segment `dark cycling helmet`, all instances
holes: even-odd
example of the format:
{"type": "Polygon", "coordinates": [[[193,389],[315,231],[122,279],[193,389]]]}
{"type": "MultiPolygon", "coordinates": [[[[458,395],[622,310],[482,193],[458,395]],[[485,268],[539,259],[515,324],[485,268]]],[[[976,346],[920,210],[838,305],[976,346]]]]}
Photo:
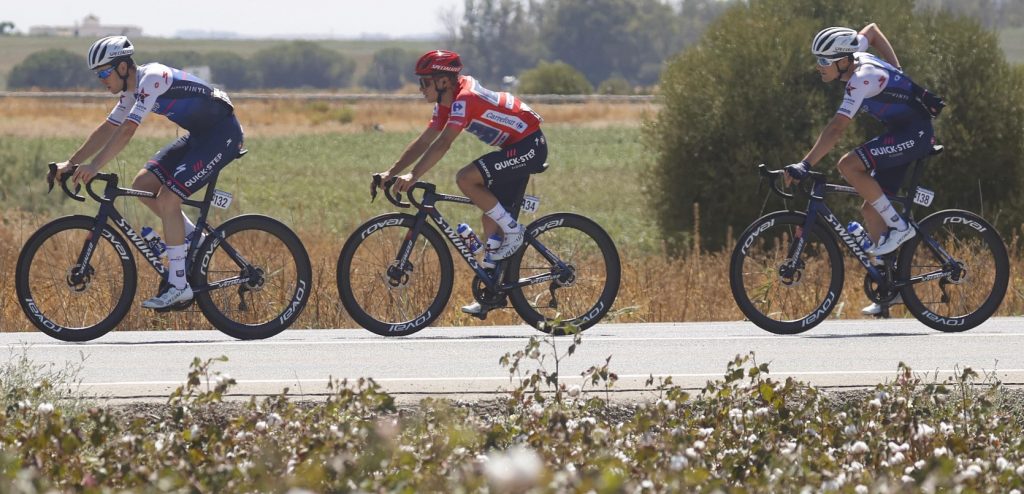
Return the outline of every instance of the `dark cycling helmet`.
{"type": "Polygon", "coordinates": [[[416,64],[415,73],[418,76],[429,76],[439,72],[458,75],[463,67],[461,60],[458,54],[452,51],[442,50],[435,50],[427,53],[420,57],[416,64]]]}
{"type": "Polygon", "coordinates": [[[859,43],[858,32],[852,29],[843,27],[830,27],[820,31],[813,39],[811,47],[811,52],[813,56],[831,59],[840,58],[860,50],[859,43]]]}
{"type": "Polygon", "coordinates": [[[133,46],[126,36],[108,36],[95,41],[89,49],[87,56],[88,69],[93,70],[107,64],[113,64],[122,60],[130,58],[134,52],[133,46]]]}

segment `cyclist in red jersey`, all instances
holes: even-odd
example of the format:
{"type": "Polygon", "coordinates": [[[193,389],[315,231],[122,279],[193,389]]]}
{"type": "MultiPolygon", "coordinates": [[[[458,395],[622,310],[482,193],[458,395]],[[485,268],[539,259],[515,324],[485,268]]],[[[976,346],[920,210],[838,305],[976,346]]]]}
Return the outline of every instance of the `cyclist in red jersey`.
{"type": "MultiPolygon", "coordinates": [[[[385,180],[414,165],[411,172],[397,176],[393,189],[398,192],[406,192],[444,156],[459,133],[466,130],[487,144],[501,148],[482,156],[464,167],[456,174],[458,188],[483,211],[483,241],[500,230],[503,238],[501,245],[487,254],[494,260],[507,258],[514,254],[523,243],[525,228],[516,221],[530,175],[546,170],[547,142],[540,128],[542,118],[525,103],[509,93],[492,91],[484,87],[474,78],[460,74],[463,66],[458,54],[452,51],[436,50],[424,54],[416,63],[415,74],[419,76],[420,90],[426,100],[435,103],[433,118],[418,138],[408,145],[398,160],[386,171],[379,174],[385,180]]],[[[469,313],[479,309],[478,303],[462,308],[469,313]]]]}

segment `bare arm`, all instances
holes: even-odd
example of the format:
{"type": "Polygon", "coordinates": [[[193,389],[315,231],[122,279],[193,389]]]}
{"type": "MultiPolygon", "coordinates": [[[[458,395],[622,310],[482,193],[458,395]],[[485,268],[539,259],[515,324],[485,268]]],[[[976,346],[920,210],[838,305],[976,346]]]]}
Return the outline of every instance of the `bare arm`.
{"type": "Polygon", "coordinates": [[[421,134],[418,138],[408,145],[400,157],[392,166],[388,171],[388,175],[395,175],[402,171],[412,164],[419,158],[420,158],[441,133],[441,132],[435,129],[428,127],[421,134]]]}
{"type": "Polygon", "coordinates": [[[832,119],[822,131],[813,147],[803,159],[813,166],[826,156],[834,147],[852,120],[846,116],[837,114],[832,119]]]}
{"type": "Polygon", "coordinates": [[[454,126],[447,126],[433,142],[413,168],[412,173],[413,177],[417,180],[433,167],[446,153],[457,136],[458,136],[462,129],[454,126]]]}
{"type": "Polygon", "coordinates": [[[93,156],[102,149],[105,144],[109,142],[111,137],[119,127],[107,121],[105,121],[98,126],[81,146],[67,161],[72,164],[80,164],[93,156]]]}
{"type": "Polygon", "coordinates": [[[899,62],[897,57],[889,41],[875,23],[871,23],[860,30],[859,34],[865,36],[869,42],[869,46],[874,48],[882,58],[892,65],[898,68],[902,67],[899,62]]]}
{"type": "Polygon", "coordinates": [[[133,137],[139,125],[132,121],[128,120],[122,125],[116,128],[108,140],[100,151],[92,160],[91,165],[95,166],[97,170],[101,169],[105,164],[115,157],[118,153],[124,149],[133,137]]]}

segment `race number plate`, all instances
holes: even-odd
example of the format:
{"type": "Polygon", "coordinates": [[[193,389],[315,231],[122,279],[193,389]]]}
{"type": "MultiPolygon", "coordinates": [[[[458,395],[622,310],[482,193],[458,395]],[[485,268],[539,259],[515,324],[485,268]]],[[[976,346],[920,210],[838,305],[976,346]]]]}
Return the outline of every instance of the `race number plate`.
{"type": "Polygon", "coordinates": [[[228,209],[233,199],[233,197],[231,193],[216,189],[213,196],[212,201],[212,205],[220,209],[228,209]]]}
{"type": "Polygon", "coordinates": [[[540,199],[537,197],[529,195],[525,195],[523,199],[523,203],[521,209],[524,212],[534,214],[538,211],[539,207],[540,199]]]}
{"type": "Polygon", "coordinates": [[[933,191],[928,190],[921,187],[917,187],[914,198],[913,203],[926,207],[930,206],[933,201],[935,195],[933,191]]]}

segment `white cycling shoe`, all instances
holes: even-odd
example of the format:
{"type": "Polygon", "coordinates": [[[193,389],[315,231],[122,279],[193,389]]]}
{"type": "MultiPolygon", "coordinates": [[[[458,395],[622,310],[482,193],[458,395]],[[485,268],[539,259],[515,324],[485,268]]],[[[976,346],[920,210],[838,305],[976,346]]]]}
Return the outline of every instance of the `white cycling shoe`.
{"type": "MultiPolygon", "coordinates": [[[[880,314],[883,310],[883,306],[877,303],[873,303],[868,306],[864,307],[861,311],[863,315],[870,316],[876,316],[880,314]]],[[[903,304],[903,300],[901,295],[897,294],[895,298],[887,304],[888,306],[899,305],[903,304]]]]}
{"type": "Polygon", "coordinates": [[[525,225],[519,224],[515,231],[509,232],[505,232],[502,244],[490,253],[492,260],[499,260],[507,258],[511,256],[520,248],[524,241],[525,233],[525,225]]]}
{"type": "Polygon", "coordinates": [[[902,230],[898,230],[894,228],[890,228],[887,233],[883,234],[876,245],[867,252],[870,254],[877,257],[893,252],[901,245],[912,238],[916,235],[916,230],[908,224],[906,229],[902,230]]]}
{"type": "Polygon", "coordinates": [[[193,293],[189,285],[186,284],[184,288],[178,288],[168,283],[163,290],[155,296],[143,302],[141,307],[149,309],[164,309],[189,300],[193,299],[193,293]]]}

